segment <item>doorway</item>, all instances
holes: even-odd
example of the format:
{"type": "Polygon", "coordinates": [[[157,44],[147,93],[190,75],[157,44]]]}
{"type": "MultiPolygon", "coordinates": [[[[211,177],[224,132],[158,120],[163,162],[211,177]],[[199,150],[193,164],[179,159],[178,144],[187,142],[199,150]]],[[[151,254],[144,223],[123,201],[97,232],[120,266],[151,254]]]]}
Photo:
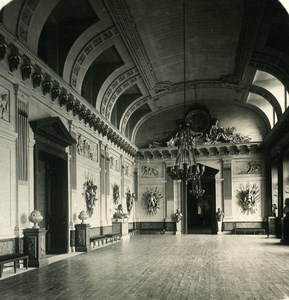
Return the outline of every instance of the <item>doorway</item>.
{"type": "Polygon", "coordinates": [[[188,182],[187,191],[187,215],[188,229],[188,233],[199,234],[211,234],[216,233],[216,217],[215,219],[216,207],[215,176],[218,170],[211,168],[206,166],[205,172],[201,178],[202,187],[205,191],[202,197],[197,198],[193,196],[191,192],[192,186],[192,182],[188,182]]]}
{"type": "Polygon", "coordinates": [[[36,205],[37,209],[43,212],[43,220],[42,226],[45,227],[47,231],[46,236],[46,254],[59,254],[68,252],[68,189],[67,163],[66,159],[53,155],[44,151],[38,150],[37,161],[37,167],[36,186],[37,190],[36,205]]]}
{"type": "Polygon", "coordinates": [[[68,253],[68,201],[69,197],[68,190],[68,165],[66,147],[76,144],[76,140],[71,135],[59,117],[49,117],[44,119],[30,121],[30,125],[34,133],[35,142],[34,151],[34,195],[35,201],[34,205],[43,215],[43,220],[40,227],[45,227],[47,231],[46,236],[46,254],[53,254],[68,253]]]}

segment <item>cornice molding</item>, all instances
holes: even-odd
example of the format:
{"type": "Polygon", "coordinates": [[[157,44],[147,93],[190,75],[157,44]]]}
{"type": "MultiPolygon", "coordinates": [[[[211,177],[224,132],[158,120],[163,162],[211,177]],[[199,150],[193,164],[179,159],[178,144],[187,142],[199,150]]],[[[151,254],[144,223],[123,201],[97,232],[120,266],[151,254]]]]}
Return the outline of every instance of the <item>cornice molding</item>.
{"type": "Polygon", "coordinates": [[[24,79],[26,81],[30,80],[31,89],[46,96],[50,95],[52,101],[56,101],[58,99],[59,106],[65,106],[67,111],[71,113],[74,117],[78,116],[80,120],[87,124],[92,128],[108,138],[114,144],[129,155],[133,156],[136,154],[137,148],[111,124],[101,116],[99,112],[86,101],[61,78],[34,54],[15,37],[5,28],[0,24],[0,49],[4,49],[4,50],[0,59],[7,63],[7,68],[11,73],[15,73],[14,81],[20,78],[23,80],[23,65],[27,66],[29,64],[32,76],[25,76],[24,79]]]}
{"type": "MultiPolygon", "coordinates": [[[[237,156],[255,154],[260,154],[261,150],[260,143],[252,143],[232,144],[220,143],[220,144],[204,146],[197,146],[194,150],[195,155],[199,158],[203,158],[214,157],[219,159],[225,157],[237,156]]],[[[177,147],[160,147],[158,148],[147,148],[139,149],[136,155],[136,160],[140,161],[150,159],[174,159],[178,156],[178,151],[177,147]]]]}

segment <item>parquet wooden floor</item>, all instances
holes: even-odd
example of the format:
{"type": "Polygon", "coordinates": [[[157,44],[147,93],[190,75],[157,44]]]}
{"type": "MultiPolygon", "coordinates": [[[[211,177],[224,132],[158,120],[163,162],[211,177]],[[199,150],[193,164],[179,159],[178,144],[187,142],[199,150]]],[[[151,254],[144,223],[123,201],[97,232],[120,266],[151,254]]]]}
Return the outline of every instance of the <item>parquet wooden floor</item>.
{"type": "Polygon", "coordinates": [[[215,299],[225,300],[244,299],[289,299],[289,246],[280,245],[279,239],[273,238],[268,239],[263,235],[190,235],[180,236],[155,234],[153,235],[136,235],[129,240],[60,261],[39,269],[35,269],[0,281],[0,299],[65,299],[136,299],[166,299],[170,300],[183,299],[196,299],[200,300],[215,299]]]}

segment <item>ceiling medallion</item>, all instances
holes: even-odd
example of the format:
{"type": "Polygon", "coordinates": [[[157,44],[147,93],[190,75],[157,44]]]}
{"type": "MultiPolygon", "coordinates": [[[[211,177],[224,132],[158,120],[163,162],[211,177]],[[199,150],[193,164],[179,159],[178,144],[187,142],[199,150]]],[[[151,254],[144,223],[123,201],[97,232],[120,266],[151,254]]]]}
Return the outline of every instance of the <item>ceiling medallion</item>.
{"type": "Polygon", "coordinates": [[[208,110],[206,107],[199,104],[195,104],[192,110],[187,115],[185,119],[185,123],[189,126],[194,133],[199,134],[197,133],[202,133],[208,130],[211,124],[211,118],[208,110]]]}

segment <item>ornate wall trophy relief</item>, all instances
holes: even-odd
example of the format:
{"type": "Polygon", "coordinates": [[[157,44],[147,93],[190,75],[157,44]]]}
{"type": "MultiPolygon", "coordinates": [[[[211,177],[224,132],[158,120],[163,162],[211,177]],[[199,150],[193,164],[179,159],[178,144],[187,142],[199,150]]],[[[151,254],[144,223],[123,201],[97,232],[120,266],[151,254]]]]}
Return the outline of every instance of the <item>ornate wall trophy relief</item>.
{"type": "Polygon", "coordinates": [[[236,195],[239,201],[239,203],[242,209],[242,213],[247,214],[254,214],[257,210],[257,204],[260,200],[260,193],[259,188],[256,183],[252,184],[248,183],[245,184],[247,185],[241,184],[239,189],[237,190],[236,191],[236,195]]]}
{"type": "Polygon", "coordinates": [[[119,202],[120,198],[120,196],[119,185],[116,184],[116,182],[113,186],[113,202],[115,206],[117,206],[119,202]]]}
{"type": "Polygon", "coordinates": [[[154,189],[148,189],[147,187],[147,191],[143,193],[143,201],[146,211],[147,209],[147,214],[151,215],[156,214],[157,214],[158,210],[159,208],[160,210],[160,202],[163,197],[162,193],[159,191],[157,187],[154,189]]]}
{"type": "Polygon", "coordinates": [[[126,194],[126,199],[127,211],[129,215],[131,211],[134,203],[135,195],[133,192],[132,194],[129,188],[126,194]]]}
{"type": "Polygon", "coordinates": [[[95,203],[98,200],[96,196],[97,192],[97,187],[94,183],[92,179],[88,179],[83,185],[84,192],[83,193],[84,197],[85,197],[87,213],[89,217],[91,217],[94,211],[95,203]]]}

